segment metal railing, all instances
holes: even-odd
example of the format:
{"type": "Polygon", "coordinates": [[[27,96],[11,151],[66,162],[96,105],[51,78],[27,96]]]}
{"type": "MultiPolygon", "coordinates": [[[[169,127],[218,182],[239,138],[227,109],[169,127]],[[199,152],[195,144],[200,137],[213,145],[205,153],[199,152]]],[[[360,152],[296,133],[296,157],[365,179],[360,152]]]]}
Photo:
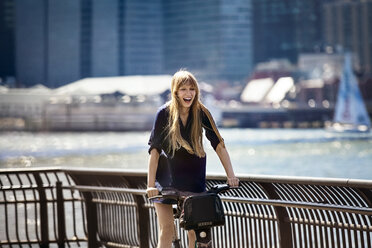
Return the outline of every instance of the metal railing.
{"type": "MultiPolygon", "coordinates": [[[[0,247],[11,247],[24,245],[46,247],[54,246],[63,247],[87,246],[92,247],[156,247],[158,234],[156,217],[153,205],[145,196],[146,172],[99,169],[92,170],[88,169],[36,168],[34,169],[0,169],[0,247]]],[[[306,178],[240,175],[242,185],[240,189],[225,193],[222,197],[226,215],[226,226],[213,228],[212,235],[215,247],[324,247],[357,248],[372,247],[372,181],[322,178],[306,178]]],[[[207,187],[224,181],[224,177],[208,175],[207,187]]],[[[186,247],[187,237],[186,232],[178,228],[184,247],[186,247]]]]}
{"type": "Polygon", "coordinates": [[[0,223],[0,247],[7,245],[11,245],[38,244],[42,247],[47,247],[52,243],[61,245],[73,243],[79,245],[87,241],[85,206],[83,199],[79,191],[69,190],[62,191],[57,189],[58,182],[63,182],[68,185],[75,184],[69,175],[59,169],[20,169],[18,170],[0,170],[0,223]]]}

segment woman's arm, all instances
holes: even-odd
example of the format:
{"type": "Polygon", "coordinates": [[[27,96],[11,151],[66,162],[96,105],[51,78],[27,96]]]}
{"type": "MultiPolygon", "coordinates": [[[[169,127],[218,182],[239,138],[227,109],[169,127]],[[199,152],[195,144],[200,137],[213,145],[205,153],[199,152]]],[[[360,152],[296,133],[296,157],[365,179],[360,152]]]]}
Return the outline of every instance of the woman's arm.
{"type": "Polygon", "coordinates": [[[216,149],[216,152],[225,170],[227,177],[227,182],[230,186],[234,187],[238,187],[239,185],[239,180],[235,175],[231,162],[230,157],[225,147],[222,142],[220,143],[219,143],[216,149]]]}
{"type": "Polygon", "coordinates": [[[148,197],[152,197],[158,195],[159,193],[157,189],[156,187],[155,189],[155,182],[156,174],[159,158],[159,151],[158,153],[157,149],[152,149],[150,153],[148,165],[147,185],[147,193],[148,197]]]}

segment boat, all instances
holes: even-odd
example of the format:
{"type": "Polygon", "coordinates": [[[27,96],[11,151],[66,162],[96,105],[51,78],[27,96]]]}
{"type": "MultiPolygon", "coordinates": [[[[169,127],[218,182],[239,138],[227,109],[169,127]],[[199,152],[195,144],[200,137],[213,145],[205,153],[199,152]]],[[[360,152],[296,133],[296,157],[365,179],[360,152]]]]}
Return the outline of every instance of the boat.
{"type": "Polygon", "coordinates": [[[345,56],[344,65],[339,87],[338,93],[337,100],[335,107],[333,122],[330,128],[332,131],[341,132],[369,132],[371,128],[371,124],[369,116],[365,105],[359,89],[356,77],[353,72],[352,65],[352,57],[350,53],[346,53],[345,56]]]}

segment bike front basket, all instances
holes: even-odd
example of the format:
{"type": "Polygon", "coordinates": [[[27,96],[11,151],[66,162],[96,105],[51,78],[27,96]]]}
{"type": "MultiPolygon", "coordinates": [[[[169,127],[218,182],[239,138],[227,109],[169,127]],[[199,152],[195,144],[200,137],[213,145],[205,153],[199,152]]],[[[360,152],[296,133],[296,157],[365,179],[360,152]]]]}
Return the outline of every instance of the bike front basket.
{"type": "Polygon", "coordinates": [[[180,218],[180,226],[187,230],[193,229],[194,230],[213,227],[214,226],[219,226],[225,224],[225,218],[222,203],[220,198],[217,194],[211,193],[207,193],[209,194],[191,196],[187,197],[184,202],[183,207],[183,211],[180,218]]]}

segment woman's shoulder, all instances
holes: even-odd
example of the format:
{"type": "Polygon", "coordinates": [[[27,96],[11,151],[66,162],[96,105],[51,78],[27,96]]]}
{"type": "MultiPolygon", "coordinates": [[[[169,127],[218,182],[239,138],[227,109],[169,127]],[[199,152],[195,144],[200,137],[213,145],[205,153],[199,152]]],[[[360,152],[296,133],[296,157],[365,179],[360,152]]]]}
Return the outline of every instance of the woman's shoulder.
{"type": "Polygon", "coordinates": [[[169,103],[167,103],[169,102],[165,103],[158,108],[158,112],[169,112],[169,103]]]}
{"type": "Polygon", "coordinates": [[[203,119],[204,118],[211,118],[212,116],[210,112],[206,106],[204,105],[200,105],[200,113],[203,119]]]}
{"type": "Polygon", "coordinates": [[[169,116],[169,105],[170,104],[166,103],[164,104],[158,108],[157,112],[157,116],[160,117],[165,117],[169,116]]]}

